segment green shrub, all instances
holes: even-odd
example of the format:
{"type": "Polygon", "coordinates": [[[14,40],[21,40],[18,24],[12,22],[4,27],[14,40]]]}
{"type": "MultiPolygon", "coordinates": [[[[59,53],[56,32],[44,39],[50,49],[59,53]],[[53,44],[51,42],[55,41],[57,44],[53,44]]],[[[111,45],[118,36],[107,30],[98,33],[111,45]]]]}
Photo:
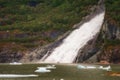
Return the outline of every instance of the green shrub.
{"type": "Polygon", "coordinates": [[[52,31],[58,31],[62,34],[71,29],[72,29],[73,25],[80,22],[82,18],[88,14],[89,14],[89,10],[91,5],[97,4],[98,0],[91,0],[93,1],[87,0],[11,0],[13,1],[7,0],[0,0],[0,14],[0,20],[2,19],[6,19],[2,21],[6,22],[3,24],[5,25],[0,25],[0,31],[8,31],[8,29],[11,33],[15,33],[12,31],[14,31],[18,30],[19,32],[24,33],[24,32],[29,34],[33,34],[34,37],[31,37],[29,36],[25,38],[16,38],[12,37],[5,39],[1,39],[0,42],[15,42],[19,44],[22,43],[27,47],[31,46],[35,46],[28,43],[33,42],[39,40],[39,39],[44,41],[46,41],[42,43],[45,44],[54,41],[54,40],[49,37],[44,36],[40,36],[43,35],[38,33],[40,33],[47,32],[45,33],[52,31]],[[34,1],[38,3],[35,7],[30,6],[29,2],[34,1]]]}

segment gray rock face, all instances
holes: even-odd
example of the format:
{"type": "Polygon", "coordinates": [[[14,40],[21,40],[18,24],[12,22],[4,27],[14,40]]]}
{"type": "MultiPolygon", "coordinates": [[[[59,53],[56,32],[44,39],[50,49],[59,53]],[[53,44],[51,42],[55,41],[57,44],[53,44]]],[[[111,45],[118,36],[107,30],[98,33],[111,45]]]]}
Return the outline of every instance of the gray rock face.
{"type": "MultiPolygon", "coordinates": [[[[105,44],[104,40],[106,40],[106,39],[111,41],[114,40],[120,40],[120,28],[116,26],[108,21],[107,20],[106,18],[105,20],[100,33],[98,39],[97,37],[97,42],[95,44],[96,46],[92,48],[94,49],[98,48],[98,49],[95,53],[94,55],[87,59],[80,62],[91,62],[89,63],[93,62],[97,62],[103,59],[102,57],[100,58],[100,56],[104,56],[104,58],[108,58],[106,59],[105,59],[108,63],[111,58],[109,57],[105,57],[104,53],[104,52],[105,52],[107,51],[104,51],[104,44],[105,44]],[[98,47],[97,44],[100,44],[98,47]]],[[[114,52],[114,54],[118,54],[116,53],[114,52]]],[[[111,62],[115,63],[112,61],[111,61],[111,62]]],[[[108,53],[105,53],[106,54],[108,53]]]]}
{"type": "Polygon", "coordinates": [[[14,62],[18,62],[23,56],[24,55],[20,52],[15,52],[7,50],[3,51],[0,51],[0,63],[5,63],[14,62]]]}
{"type": "Polygon", "coordinates": [[[103,36],[103,38],[110,39],[111,40],[112,38],[112,40],[116,39],[120,39],[120,28],[117,26],[116,26],[108,21],[106,20],[104,23],[104,24],[101,31],[103,36]]]}

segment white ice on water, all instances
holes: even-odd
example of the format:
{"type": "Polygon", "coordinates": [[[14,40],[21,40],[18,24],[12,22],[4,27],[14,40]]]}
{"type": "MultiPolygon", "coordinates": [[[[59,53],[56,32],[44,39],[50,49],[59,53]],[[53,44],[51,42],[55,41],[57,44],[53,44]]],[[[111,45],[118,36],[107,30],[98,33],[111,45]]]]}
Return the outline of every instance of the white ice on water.
{"type": "Polygon", "coordinates": [[[80,69],[99,69],[109,71],[113,70],[112,69],[110,65],[106,67],[100,66],[99,67],[97,66],[83,65],[79,65],[81,64],[77,65],[77,68],[80,69]]]}
{"type": "Polygon", "coordinates": [[[86,45],[88,41],[94,38],[96,34],[100,31],[104,18],[104,16],[105,12],[100,13],[99,15],[97,15],[92,19],[88,22],[87,22],[82,25],[77,29],[72,32],[68,37],[64,39],[62,44],[54,49],[54,50],[51,54],[51,55],[46,58],[43,62],[48,63],[72,63],[76,57],[78,53],[78,52],[82,47],[86,45]]]}
{"type": "Polygon", "coordinates": [[[38,75],[31,74],[27,75],[17,74],[0,74],[0,78],[17,78],[30,77],[38,77],[38,75]]]}
{"type": "Polygon", "coordinates": [[[49,70],[45,67],[38,67],[37,71],[36,69],[35,72],[44,73],[51,72],[51,70],[49,70]]]}
{"type": "Polygon", "coordinates": [[[22,65],[22,63],[16,62],[13,62],[8,64],[12,65],[22,65]]]}
{"type": "Polygon", "coordinates": [[[35,72],[42,73],[52,72],[51,71],[52,69],[56,69],[55,65],[48,65],[44,67],[37,67],[37,71],[36,69],[35,72]]]}

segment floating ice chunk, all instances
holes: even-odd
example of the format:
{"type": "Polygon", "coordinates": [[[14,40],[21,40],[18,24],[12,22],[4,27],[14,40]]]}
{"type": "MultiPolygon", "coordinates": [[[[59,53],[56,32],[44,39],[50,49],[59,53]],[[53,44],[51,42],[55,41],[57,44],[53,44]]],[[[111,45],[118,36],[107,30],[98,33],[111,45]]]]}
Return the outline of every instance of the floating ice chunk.
{"type": "Polygon", "coordinates": [[[96,67],[94,66],[86,66],[86,69],[96,69],[96,67]]]}
{"type": "Polygon", "coordinates": [[[52,69],[56,69],[55,65],[48,65],[45,67],[37,67],[38,69],[41,68],[52,69]]]}
{"type": "Polygon", "coordinates": [[[56,69],[55,65],[47,65],[46,68],[49,69],[56,69]]]}
{"type": "Polygon", "coordinates": [[[102,69],[103,67],[104,66],[100,66],[99,69],[102,69]]]}
{"type": "Polygon", "coordinates": [[[49,70],[45,67],[38,67],[38,69],[34,71],[37,72],[42,73],[51,72],[51,70],[49,70]]]}
{"type": "Polygon", "coordinates": [[[82,65],[78,65],[77,68],[81,69],[85,69],[86,67],[82,65]]]}
{"type": "Polygon", "coordinates": [[[22,65],[22,63],[14,62],[8,64],[12,65],[22,65]]]}
{"type": "Polygon", "coordinates": [[[80,69],[99,69],[109,71],[111,71],[111,66],[107,66],[107,67],[100,66],[98,67],[94,66],[82,65],[78,65],[77,68],[80,69]]]}
{"type": "Polygon", "coordinates": [[[100,69],[108,71],[111,71],[112,70],[110,65],[106,67],[100,66],[99,69],[100,69]]]}
{"type": "Polygon", "coordinates": [[[0,78],[14,78],[27,77],[38,77],[38,75],[31,74],[27,75],[15,74],[0,74],[0,78]]]}
{"type": "Polygon", "coordinates": [[[81,65],[76,66],[80,69],[96,69],[98,67],[93,66],[89,66],[81,65]]]}
{"type": "Polygon", "coordinates": [[[44,67],[37,67],[37,71],[36,69],[35,72],[40,72],[43,73],[50,72],[52,71],[48,69],[56,69],[55,65],[48,65],[44,67]]]}

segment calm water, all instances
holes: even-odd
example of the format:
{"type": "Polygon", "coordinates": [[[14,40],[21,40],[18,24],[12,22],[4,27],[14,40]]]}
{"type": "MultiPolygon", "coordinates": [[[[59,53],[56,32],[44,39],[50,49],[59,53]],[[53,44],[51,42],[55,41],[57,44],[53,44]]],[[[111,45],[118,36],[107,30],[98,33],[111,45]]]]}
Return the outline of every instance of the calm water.
{"type": "MultiPolygon", "coordinates": [[[[62,65],[56,65],[56,69],[52,69],[51,72],[47,73],[39,73],[33,72],[38,68],[36,67],[45,66],[48,64],[29,64],[17,65],[1,64],[0,65],[0,75],[5,74],[14,74],[27,75],[31,74],[38,75],[38,77],[34,77],[18,78],[0,78],[0,80],[120,80],[120,77],[111,76],[107,75],[108,72],[103,70],[95,69],[79,69],[78,70],[77,65],[73,65],[67,64],[69,65],[65,64],[67,65],[60,64],[62,65]]],[[[119,67],[120,65],[111,65],[112,67],[112,72],[120,72],[120,67],[119,67]]],[[[98,66],[100,65],[95,65],[98,66]]],[[[106,66],[105,64],[104,66],[106,66]]]]}

